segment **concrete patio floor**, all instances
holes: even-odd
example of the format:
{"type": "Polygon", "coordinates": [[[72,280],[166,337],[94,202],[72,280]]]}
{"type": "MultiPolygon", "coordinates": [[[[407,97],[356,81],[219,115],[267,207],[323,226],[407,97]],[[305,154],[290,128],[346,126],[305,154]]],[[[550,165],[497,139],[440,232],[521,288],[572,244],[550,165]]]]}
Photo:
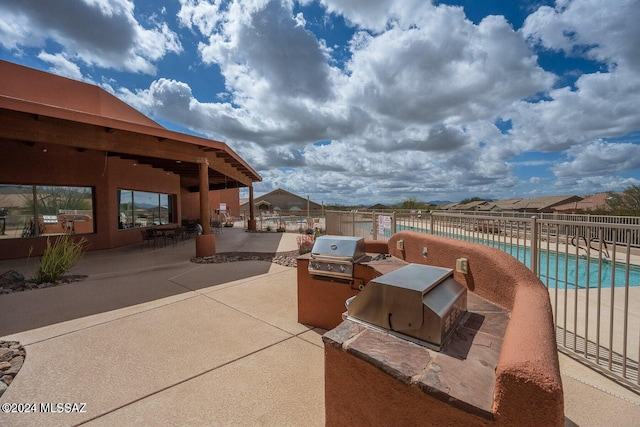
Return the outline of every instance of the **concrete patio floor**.
{"type": "MultiPolygon", "coordinates": [[[[62,286],[0,296],[0,340],[16,340],[26,347],[25,364],[1,399],[0,403],[86,403],[83,413],[0,413],[0,425],[15,426],[123,425],[227,425],[324,426],[323,331],[297,323],[296,270],[264,261],[246,261],[217,264],[194,264],[189,259],[196,254],[194,239],[161,248],[148,248],[138,245],[107,251],[88,252],[72,274],[87,274],[87,280],[62,286]]],[[[640,420],[640,397],[565,356],[560,355],[567,425],[596,426],[632,426],[640,420]]],[[[295,233],[248,233],[236,228],[223,230],[216,237],[217,252],[277,252],[297,249],[295,233]]],[[[29,277],[37,266],[35,260],[0,261],[0,273],[14,268],[29,277]]]]}

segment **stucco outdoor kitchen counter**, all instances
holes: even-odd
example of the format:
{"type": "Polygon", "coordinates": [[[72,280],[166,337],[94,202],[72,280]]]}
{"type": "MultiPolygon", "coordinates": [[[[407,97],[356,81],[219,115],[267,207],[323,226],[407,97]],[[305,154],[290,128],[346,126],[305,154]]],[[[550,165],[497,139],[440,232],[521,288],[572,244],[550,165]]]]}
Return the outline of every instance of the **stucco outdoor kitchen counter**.
{"type": "Polygon", "coordinates": [[[494,399],[495,372],[502,345],[502,341],[509,319],[510,312],[468,292],[468,306],[469,314],[465,321],[460,325],[444,348],[439,352],[392,335],[385,331],[365,326],[347,319],[336,328],[326,333],[323,338],[325,345],[341,349],[380,369],[404,384],[416,385],[426,394],[453,405],[468,412],[491,419],[494,399]]]}

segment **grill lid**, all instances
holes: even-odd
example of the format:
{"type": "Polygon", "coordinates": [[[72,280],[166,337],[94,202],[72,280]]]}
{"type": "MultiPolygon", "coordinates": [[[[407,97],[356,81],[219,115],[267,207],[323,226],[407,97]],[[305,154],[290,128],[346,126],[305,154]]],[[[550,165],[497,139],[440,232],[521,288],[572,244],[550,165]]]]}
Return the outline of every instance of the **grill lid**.
{"type": "Polygon", "coordinates": [[[378,327],[398,334],[420,344],[440,350],[466,313],[466,297],[467,289],[455,280],[451,269],[417,264],[410,264],[394,271],[371,280],[358,295],[346,301],[348,318],[378,327]]]}
{"type": "Polygon", "coordinates": [[[348,236],[331,236],[327,235],[316,238],[311,253],[311,257],[315,259],[335,260],[345,262],[356,262],[367,254],[365,252],[364,238],[348,236]]]}

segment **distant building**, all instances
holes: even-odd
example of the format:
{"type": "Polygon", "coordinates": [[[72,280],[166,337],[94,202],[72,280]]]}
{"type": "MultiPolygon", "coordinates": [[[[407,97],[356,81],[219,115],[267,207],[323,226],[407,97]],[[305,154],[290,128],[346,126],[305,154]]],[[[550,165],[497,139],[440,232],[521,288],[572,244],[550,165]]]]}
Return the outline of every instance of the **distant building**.
{"type": "Polygon", "coordinates": [[[562,195],[560,196],[546,196],[526,199],[522,198],[516,198],[504,200],[492,201],[475,201],[463,204],[455,203],[440,206],[440,209],[454,211],[468,211],[487,212],[491,211],[516,212],[549,213],[556,211],[559,206],[566,206],[577,203],[583,200],[582,197],[571,195],[562,195]]]}
{"type": "MultiPolygon", "coordinates": [[[[254,206],[257,217],[261,213],[288,215],[306,216],[308,210],[311,215],[316,214],[320,214],[323,209],[322,205],[282,189],[279,188],[261,196],[254,198],[254,206]]],[[[249,213],[250,203],[248,200],[241,200],[240,211],[249,213]]]]}
{"type": "Polygon", "coordinates": [[[443,205],[438,205],[438,209],[441,210],[455,210],[455,207],[459,205],[459,203],[451,202],[452,203],[441,204],[443,205]]]}
{"type": "Polygon", "coordinates": [[[385,205],[381,204],[375,204],[375,205],[368,207],[367,210],[375,211],[389,209],[389,207],[385,205]]]}
{"type": "Polygon", "coordinates": [[[495,202],[481,200],[465,203],[448,203],[444,205],[440,205],[439,208],[440,210],[461,211],[482,211],[486,212],[488,211],[495,210],[495,202]]]}
{"type": "Polygon", "coordinates": [[[499,200],[494,202],[495,205],[497,210],[502,211],[517,211],[520,203],[525,199],[522,198],[511,198],[513,199],[499,200]]]}
{"type": "Polygon", "coordinates": [[[491,209],[486,209],[491,206],[492,202],[485,201],[479,200],[481,201],[473,201],[468,203],[456,205],[455,209],[457,210],[472,211],[489,210],[491,209]]]}
{"type": "Polygon", "coordinates": [[[561,195],[559,196],[546,196],[528,199],[523,199],[515,205],[516,210],[520,212],[543,213],[550,213],[554,211],[557,206],[564,205],[570,203],[574,203],[582,200],[582,197],[574,195],[569,196],[567,195],[561,195]]]}
{"type": "Polygon", "coordinates": [[[612,209],[608,206],[607,201],[609,194],[607,193],[599,193],[586,197],[582,200],[555,206],[554,211],[564,213],[583,213],[593,211],[609,211],[612,209]]]}

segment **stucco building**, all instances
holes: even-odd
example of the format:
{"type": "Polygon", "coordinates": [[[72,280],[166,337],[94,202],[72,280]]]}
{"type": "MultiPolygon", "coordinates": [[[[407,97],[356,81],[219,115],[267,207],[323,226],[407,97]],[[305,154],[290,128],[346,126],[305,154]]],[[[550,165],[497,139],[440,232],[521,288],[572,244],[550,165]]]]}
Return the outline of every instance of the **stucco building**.
{"type": "Polygon", "coordinates": [[[46,244],[46,236],[67,232],[84,236],[88,241],[90,250],[111,248],[134,243],[142,239],[141,229],[157,226],[179,225],[186,220],[201,220],[208,240],[213,239],[209,227],[211,215],[222,206],[233,215],[239,215],[239,188],[248,187],[253,198],[253,182],[261,181],[261,176],[236,153],[224,143],[168,130],[99,87],[0,60],[0,259],[26,257],[32,247],[32,256],[41,254],[46,244]]]}

